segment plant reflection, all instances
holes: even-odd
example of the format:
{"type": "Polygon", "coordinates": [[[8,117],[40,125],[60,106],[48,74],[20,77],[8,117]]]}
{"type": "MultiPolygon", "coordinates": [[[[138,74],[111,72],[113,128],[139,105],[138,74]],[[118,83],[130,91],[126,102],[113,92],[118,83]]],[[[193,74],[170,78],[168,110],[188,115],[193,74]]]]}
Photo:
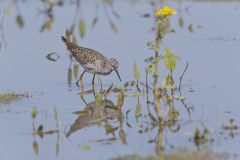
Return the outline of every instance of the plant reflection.
{"type": "MultiPolygon", "coordinates": [[[[42,0],[37,2],[37,9],[36,11],[37,15],[44,19],[40,27],[40,32],[51,31],[53,26],[56,21],[57,17],[56,10],[67,6],[71,6],[74,13],[72,24],[68,25],[68,29],[71,34],[78,35],[77,37],[84,38],[86,35],[88,29],[87,21],[86,23],[87,18],[82,15],[87,15],[84,13],[85,5],[86,5],[84,0],[75,0],[71,1],[63,0],[42,0]]],[[[4,1],[0,2],[1,5],[0,10],[0,28],[1,34],[0,45],[0,49],[7,46],[7,43],[4,32],[5,32],[4,27],[6,18],[10,18],[14,16],[17,27],[21,29],[25,27],[27,23],[26,15],[21,12],[23,7],[22,6],[31,1],[22,1],[16,0],[12,0],[4,2],[4,1]]],[[[111,0],[102,0],[100,1],[96,0],[90,2],[96,7],[93,7],[94,11],[94,15],[91,20],[91,28],[94,28],[99,22],[100,19],[106,19],[110,29],[113,33],[118,33],[118,27],[114,20],[120,20],[121,15],[117,11],[114,6],[116,6],[117,1],[111,0]]],[[[189,12],[189,8],[182,8],[182,4],[185,0],[179,0],[175,2],[178,4],[178,11],[179,13],[178,24],[181,29],[185,26],[184,22],[183,11],[187,13],[189,12]]],[[[128,0],[129,5],[141,4],[142,5],[150,5],[154,9],[156,9],[156,6],[161,6],[164,4],[162,0],[156,1],[148,1],[143,4],[141,0],[128,0]]],[[[195,27],[194,29],[192,22],[186,27],[191,33],[195,32],[195,27]]],[[[145,13],[140,16],[142,17],[147,18],[155,18],[149,13],[145,13]]],[[[227,2],[229,1],[223,0],[217,2],[227,2]]],[[[165,28],[167,28],[169,24],[165,23],[165,28]]],[[[198,2],[200,0],[191,0],[194,2],[198,2]]],[[[212,0],[204,0],[207,2],[212,2],[212,0]]],[[[197,26],[198,29],[202,26],[197,26]]]]}
{"type": "Polygon", "coordinates": [[[58,120],[58,113],[56,107],[54,110],[54,118],[56,122],[56,129],[44,130],[44,126],[42,124],[38,126],[37,130],[35,122],[38,114],[38,111],[36,107],[33,107],[32,110],[31,114],[32,122],[32,133],[27,133],[33,136],[33,140],[32,147],[34,152],[37,157],[39,153],[39,146],[36,135],[42,139],[45,137],[43,136],[52,135],[56,135],[56,143],[55,147],[56,153],[57,158],[59,156],[60,148],[59,139],[60,141],[60,136],[59,132],[60,128],[60,124],[58,120]]]}
{"type": "MultiPolygon", "coordinates": [[[[42,0],[38,2],[37,15],[44,18],[43,22],[40,28],[40,32],[51,31],[54,24],[56,20],[56,15],[55,10],[59,7],[64,7],[68,5],[75,7],[73,22],[69,27],[69,32],[72,34],[77,35],[76,32],[79,33],[80,38],[84,38],[86,34],[87,28],[86,22],[83,16],[83,5],[84,3],[80,0],[69,1],[61,0],[42,0]],[[39,6],[41,7],[39,10],[39,6]]],[[[7,46],[7,42],[5,36],[5,32],[4,28],[6,18],[10,18],[14,14],[17,27],[21,29],[25,27],[25,23],[24,16],[21,12],[21,7],[29,1],[23,1],[13,0],[11,1],[3,2],[7,4],[6,5],[1,2],[0,13],[0,37],[1,35],[0,44],[0,49],[7,46]]],[[[118,28],[114,22],[112,17],[116,17],[114,18],[119,19],[121,18],[115,9],[113,4],[116,1],[107,1],[94,1],[95,6],[95,15],[92,20],[92,28],[95,27],[100,18],[100,11],[103,12],[112,31],[112,32],[118,33],[118,28]]]]}

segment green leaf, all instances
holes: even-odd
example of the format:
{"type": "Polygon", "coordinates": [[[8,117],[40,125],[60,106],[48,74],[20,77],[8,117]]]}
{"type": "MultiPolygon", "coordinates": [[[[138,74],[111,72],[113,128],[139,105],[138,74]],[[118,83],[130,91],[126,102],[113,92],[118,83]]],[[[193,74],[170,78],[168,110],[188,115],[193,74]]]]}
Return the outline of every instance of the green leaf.
{"type": "Polygon", "coordinates": [[[123,90],[119,93],[117,101],[117,107],[120,108],[123,106],[124,100],[124,91],[123,90]]]}
{"type": "Polygon", "coordinates": [[[163,101],[165,105],[169,103],[171,101],[168,95],[167,94],[163,94],[162,97],[162,101],[163,101]]]}
{"type": "Polygon", "coordinates": [[[185,100],[186,97],[182,96],[174,96],[175,99],[180,100],[180,101],[185,100]]]}
{"type": "Polygon", "coordinates": [[[32,109],[31,115],[32,119],[35,119],[37,115],[37,111],[38,112],[36,107],[34,106],[32,109]]]}
{"type": "Polygon", "coordinates": [[[168,84],[169,78],[168,76],[164,76],[162,83],[162,88],[166,89],[168,84]]]}
{"type": "Polygon", "coordinates": [[[107,123],[104,127],[107,134],[110,133],[114,134],[115,131],[118,130],[119,127],[113,127],[111,124],[107,123]]]}
{"type": "Polygon", "coordinates": [[[72,69],[70,67],[68,70],[68,84],[71,84],[72,80],[72,69]]]}
{"type": "Polygon", "coordinates": [[[136,84],[136,81],[134,79],[133,81],[129,81],[125,82],[124,87],[125,88],[129,87],[133,87],[134,86],[135,88],[136,84]]]}
{"type": "Polygon", "coordinates": [[[141,115],[141,111],[142,109],[141,104],[137,104],[136,108],[135,109],[135,117],[138,121],[138,119],[141,115]]]}
{"type": "Polygon", "coordinates": [[[86,31],[86,27],[85,22],[82,18],[79,23],[79,29],[80,37],[83,38],[84,38],[86,31]]]}
{"type": "Polygon", "coordinates": [[[78,111],[72,113],[74,114],[78,114],[76,115],[83,116],[87,114],[87,113],[86,109],[85,109],[78,111]]]}
{"type": "Polygon", "coordinates": [[[174,55],[172,51],[168,48],[166,48],[165,51],[165,64],[166,68],[170,70],[174,70],[176,67],[176,60],[180,59],[179,58],[178,56],[174,55]]]}
{"type": "Polygon", "coordinates": [[[170,89],[175,90],[176,88],[177,87],[173,84],[174,85],[170,85],[170,89]]]}
{"type": "Polygon", "coordinates": [[[131,81],[130,84],[131,87],[135,86],[136,82],[135,81],[131,81]]]}
{"type": "Polygon", "coordinates": [[[128,97],[137,97],[141,95],[142,94],[138,91],[131,93],[125,95],[128,97]]]}
{"type": "Polygon", "coordinates": [[[135,61],[134,60],[133,70],[135,79],[138,80],[139,80],[140,76],[140,74],[135,61]]]}
{"type": "Polygon", "coordinates": [[[23,17],[19,14],[18,16],[17,14],[16,21],[16,22],[19,28],[23,28],[24,26],[24,22],[23,17]]]}
{"type": "Polygon", "coordinates": [[[178,22],[179,25],[182,29],[184,25],[184,21],[183,17],[179,17],[178,22]]]}
{"type": "Polygon", "coordinates": [[[38,155],[39,151],[39,149],[37,141],[34,141],[32,145],[33,149],[35,154],[38,155]]]}
{"type": "Polygon", "coordinates": [[[149,119],[156,124],[158,124],[158,121],[149,111],[148,115],[149,119]]]}
{"type": "Polygon", "coordinates": [[[43,129],[43,125],[40,125],[37,129],[37,133],[42,139],[44,135],[43,129]]]}
{"type": "Polygon", "coordinates": [[[179,113],[175,108],[171,108],[168,112],[168,120],[173,121],[179,120],[178,119],[179,113]]]}
{"type": "Polygon", "coordinates": [[[193,24],[189,24],[188,28],[189,32],[193,33],[194,32],[193,29],[193,24]]]}
{"type": "Polygon", "coordinates": [[[159,47],[151,42],[147,42],[147,46],[152,50],[155,52],[158,52],[159,51],[159,47]]]}
{"type": "Polygon", "coordinates": [[[155,69],[154,64],[150,63],[152,64],[147,65],[147,67],[145,69],[146,72],[150,73],[154,73],[155,69]]]}
{"type": "Polygon", "coordinates": [[[74,44],[77,44],[77,40],[76,36],[73,36],[72,41],[74,44]]]}
{"type": "Polygon", "coordinates": [[[186,97],[183,96],[179,96],[178,99],[181,100],[185,100],[186,97]]]}
{"type": "Polygon", "coordinates": [[[110,20],[109,19],[109,24],[111,28],[111,29],[114,33],[118,33],[118,30],[115,24],[110,20]]]}
{"type": "Polygon", "coordinates": [[[156,63],[164,59],[164,57],[160,55],[156,57],[153,62],[156,63]]]}
{"type": "Polygon", "coordinates": [[[123,144],[127,144],[126,137],[126,135],[123,129],[120,129],[119,132],[119,136],[122,143],[123,144]]]}
{"type": "Polygon", "coordinates": [[[174,85],[173,78],[172,79],[171,75],[167,75],[165,76],[164,76],[162,84],[162,88],[165,89],[176,89],[176,86],[174,85]]]}
{"type": "Polygon", "coordinates": [[[114,88],[113,87],[112,92],[123,92],[124,89],[122,88],[114,88]]]}
{"type": "Polygon", "coordinates": [[[57,122],[58,118],[58,113],[56,107],[54,109],[54,118],[57,122]]]}
{"type": "Polygon", "coordinates": [[[96,105],[99,105],[101,101],[101,96],[99,92],[97,92],[95,96],[95,101],[96,105]]]}
{"type": "Polygon", "coordinates": [[[104,94],[106,98],[108,96],[109,96],[112,91],[113,87],[113,83],[112,83],[104,94]]]}
{"type": "Polygon", "coordinates": [[[40,30],[40,32],[42,32],[46,30],[50,31],[52,27],[53,23],[55,20],[55,19],[56,18],[52,17],[48,19],[47,19],[42,26],[40,30]]]}
{"type": "Polygon", "coordinates": [[[60,150],[60,146],[58,141],[56,144],[56,152],[57,158],[59,156],[60,150]]]}
{"type": "Polygon", "coordinates": [[[74,76],[75,79],[78,79],[79,68],[78,64],[74,64],[73,68],[74,76]]]}
{"type": "Polygon", "coordinates": [[[65,34],[67,39],[70,40],[71,32],[68,30],[67,29],[65,34]]]}
{"type": "Polygon", "coordinates": [[[90,149],[90,146],[86,144],[83,144],[80,146],[81,150],[86,151],[90,149]]]}

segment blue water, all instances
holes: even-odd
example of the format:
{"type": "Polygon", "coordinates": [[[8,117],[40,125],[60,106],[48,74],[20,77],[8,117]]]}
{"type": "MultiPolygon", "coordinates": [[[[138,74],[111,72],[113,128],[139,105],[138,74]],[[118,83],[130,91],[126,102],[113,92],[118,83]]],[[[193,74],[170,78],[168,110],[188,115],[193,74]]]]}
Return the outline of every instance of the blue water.
{"type": "MultiPolygon", "coordinates": [[[[60,38],[71,25],[74,19],[75,5],[67,2],[63,7],[54,7],[55,21],[50,31],[39,32],[42,24],[47,17],[43,15],[38,15],[38,11],[45,8],[41,2],[33,1],[18,2],[19,11],[15,9],[10,17],[6,14],[4,24],[4,34],[6,38],[7,45],[0,50],[0,92],[27,92],[34,97],[0,106],[0,124],[1,128],[0,137],[0,159],[8,160],[19,159],[108,159],[115,156],[137,153],[144,155],[154,154],[155,143],[149,144],[148,140],[155,138],[157,132],[157,128],[150,133],[138,134],[139,126],[134,119],[134,110],[137,103],[137,98],[126,98],[123,108],[123,113],[130,109],[129,120],[134,128],[128,128],[124,122],[123,128],[126,134],[127,145],[123,145],[119,139],[118,132],[116,132],[117,140],[109,145],[105,145],[91,142],[92,140],[110,138],[112,135],[106,135],[104,128],[100,126],[85,128],[75,133],[69,139],[64,136],[70,125],[78,117],[71,113],[86,106],[78,95],[80,88],[76,87],[73,80],[72,85],[68,86],[67,75],[70,62],[68,53],[60,38]],[[43,124],[45,129],[52,129],[56,126],[53,114],[54,106],[58,110],[61,126],[59,143],[61,152],[56,156],[57,135],[50,135],[43,138],[36,137],[39,147],[39,154],[35,155],[32,146],[33,136],[23,134],[32,131],[31,109],[35,105],[40,112],[35,121],[37,125],[43,124]],[[61,57],[55,62],[50,62],[45,58],[47,53],[57,52],[61,57]],[[25,24],[23,29],[17,27],[15,20],[17,14],[22,14],[25,24]],[[81,150],[80,145],[87,144],[91,147],[86,151],[81,150]]],[[[239,143],[239,135],[233,140],[225,140],[218,134],[213,134],[220,131],[222,124],[227,122],[229,117],[234,117],[238,125],[239,102],[238,102],[240,74],[239,67],[239,32],[240,24],[238,20],[240,13],[238,2],[227,3],[221,2],[217,3],[205,2],[184,1],[180,4],[175,2],[169,2],[168,5],[177,9],[178,14],[171,17],[171,26],[177,32],[169,34],[162,43],[162,49],[168,47],[181,57],[174,75],[177,80],[181,74],[188,60],[189,67],[183,80],[183,93],[186,97],[188,103],[194,106],[195,110],[189,118],[183,106],[179,102],[174,105],[181,111],[180,121],[183,125],[178,133],[171,133],[168,129],[164,133],[164,143],[173,145],[175,148],[184,147],[196,149],[192,142],[188,141],[194,129],[202,123],[209,128],[216,140],[210,147],[219,152],[224,151],[231,153],[238,153],[239,143]],[[177,22],[180,17],[184,17],[184,26],[180,27],[177,22]],[[193,27],[193,33],[187,29],[191,23],[193,27]]],[[[109,13],[118,28],[118,34],[112,32],[102,5],[99,9],[99,19],[96,25],[92,30],[91,24],[96,12],[95,1],[81,1],[81,10],[78,18],[82,17],[85,21],[87,28],[85,39],[78,38],[78,43],[83,46],[98,50],[108,57],[115,57],[120,63],[119,71],[123,81],[133,80],[132,66],[135,60],[141,73],[141,80],[144,81],[144,59],[154,54],[147,47],[146,42],[152,40],[154,35],[150,30],[154,23],[153,18],[142,18],[141,14],[152,13],[152,7],[144,0],[133,4],[129,1],[114,1],[114,7],[120,16],[120,19],[114,17],[108,9],[109,13]]],[[[116,86],[121,86],[115,72],[107,77],[101,77],[106,89],[112,82],[116,86]]],[[[90,89],[92,75],[86,73],[84,77],[85,87],[90,89]]],[[[4,10],[11,5],[11,1],[0,2],[1,18],[4,10]]],[[[113,94],[109,98],[116,103],[118,94],[113,94]]],[[[160,76],[166,74],[166,70],[161,70],[164,66],[160,65],[160,76]]],[[[86,97],[88,102],[93,101],[93,94],[86,97]]],[[[146,100],[141,100],[142,107],[146,107],[146,100]]],[[[170,150],[170,146],[166,145],[166,150],[170,150]]],[[[77,25],[76,35],[79,35],[77,25]]],[[[80,67],[80,72],[84,71],[80,67]]]]}

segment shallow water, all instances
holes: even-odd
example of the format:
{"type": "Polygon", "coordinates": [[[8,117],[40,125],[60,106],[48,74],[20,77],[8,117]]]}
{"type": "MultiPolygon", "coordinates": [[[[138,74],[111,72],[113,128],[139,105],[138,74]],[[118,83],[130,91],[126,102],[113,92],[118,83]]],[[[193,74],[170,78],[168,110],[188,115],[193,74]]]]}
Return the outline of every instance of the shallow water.
{"type": "MultiPolygon", "coordinates": [[[[134,115],[134,110],[138,101],[136,97],[132,98],[126,98],[122,110],[123,114],[130,109],[128,121],[132,128],[128,127],[124,118],[122,127],[126,135],[127,145],[122,144],[119,135],[119,129],[115,132],[117,140],[97,143],[93,140],[106,139],[114,136],[110,134],[106,135],[103,123],[84,128],[74,133],[66,139],[65,135],[71,125],[78,116],[71,113],[81,109],[86,106],[79,96],[80,89],[75,84],[73,79],[72,84],[68,85],[68,70],[70,63],[69,55],[60,38],[71,25],[74,19],[75,5],[67,2],[62,7],[56,6],[54,10],[55,21],[50,31],[39,32],[42,24],[47,17],[42,14],[38,15],[38,11],[45,8],[41,2],[29,1],[24,2],[18,1],[18,7],[10,16],[6,16],[4,22],[4,35],[7,43],[0,51],[0,93],[4,92],[29,93],[33,97],[5,105],[0,105],[0,124],[1,128],[0,137],[0,157],[5,160],[20,159],[108,159],[116,156],[137,153],[144,155],[150,155],[155,153],[155,143],[148,143],[149,140],[154,139],[157,134],[157,128],[150,132],[142,134],[138,133],[140,124],[145,124],[146,118],[142,117],[137,124],[134,115]],[[24,134],[32,131],[31,111],[33,106],[37,106],[39,113],[35,121],[36,126],[43,124],[45,129],[54,129],[56,125],[53,114],[55,106],[58,112],[61,126],[58,140],[57,134],[41,137],[35,136],[40,151],[37,156],[33,149],[34,136],[24,134]],[[55,63],[45,59],[46,55],[53,52],[59,53],[60,57],[55,63]],[[21,14],[24,20],[24,26],[21,30],[16,24],[15,18],[17,14],[21,14]],[[86,143],[91,149],[83,150],[80,146],[86,143]],[[56,152],[56,143],[59,143],[59,156],[56,152]]],[[[239,93],[238,83],[240,79],[239,68],[239,32],[240,24],[238,20],[240,13],[238,2],[210,2],[182,1],[181,3],[169,1],[168,5],[177,9],[178,14],[171,18],[171,24],[175,32],[167,35],[162,44],[162,48],[168,47],[181,57],[173,76],[178,79],[185,67],[186,61],[190,64],[183,80],[182,94],[187,97],[186,102],[195,108],[190,117],[181,103],[176,103],[175,107],[180,111],[180,119],[181,129],[175,134],[167,129],[164,132],[164,143],[167,151],[179,147],[197,149],[189,139],[194,129],[202,124],[212,132],[215,140],[210,146],[214,151],[233,153],[238,153],[240,139],[238,135],[233,139],[227,138],[219,134],[223,123],[227,124],[229,117],[234,117],[238,125],[239,102],[237,101],[239,93]],[[181,16],[184,20],[184,27],[179,26],[178,21],[181,16]],[[189,24],[192,24],[193,32],[189,31],[189,24]]],[[[119,20],[108,12],[118,29],[118,33],[113,33],[108,23],[104,9],[100,4],[98,22],[93,29],[91,24],[96,12],[96,1],[81,1],[81,10],[78,18],[83,18],[86,23],[86,36],[82,39],[78,38],[78,43],[83,46],[95,49],[102,52],[107,56],[117,58],[120,64],[119,72],[124,82],[134,80],[132,68],[135,59],[141,74],[141,81],[145,82],[144,75],[144,60],[152,54],[145,42],[152,40],[153,34],[150,30],[153,24],[153,18],[144,18],[140,15],[153,12],[151,7],[146,1],[139,1],[135,3],[128,1],[116,1],[113,6],[120,16],[119,20]]],[[[105,90],[112,82],[116,86],[122,86],[115,73],[105,77],[101,77],[105,90]]],[[[84,77],[85,88],[91,89],[91,75],[87,73],[84,77]]],[[[2,1],[1,6],[1,13],[11,5],[12,1],[2,1]]],[[[115,103],[117,102],[117,94],[113,94],[108,98],[115,103]]],[[[88,103],[94,100],[94,96],[90,94],[85,97],[88,103]]],[[[146,100],[141,98],[142,107],[146,110],[146,100]]],[[[120,125],[116,119],[109,122],[115,126],[120,125]]],[[[78,36],[78,28],[75,32],[78,36]]],[[[99,83],[95,86],[99,89],[99,83]]],[[[79,72],[83,71],[81,67],[79,72]]]]}

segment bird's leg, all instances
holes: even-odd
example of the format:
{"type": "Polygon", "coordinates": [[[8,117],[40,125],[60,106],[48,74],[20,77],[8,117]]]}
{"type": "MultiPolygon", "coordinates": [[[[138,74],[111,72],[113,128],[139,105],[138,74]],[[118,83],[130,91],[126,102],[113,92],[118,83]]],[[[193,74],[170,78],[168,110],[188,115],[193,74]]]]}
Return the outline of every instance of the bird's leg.
{"type": "Polygon", "coordinates": [[[95,74],[93,75],[92,84],[92,88],[93,92],[95,92],[94,83],[95,78],[95,74]]]}
{"type": "Polygon", "coordinates": [[[79,86],[79,82],[82,78],[86,70],[84,70],[82,74],[81,74],[79,79],[77,80],[76,85],[79,86]]]}
{"type": "Polygon", "coordinates": [[[81,95],[80,93],[80,97],[85,104],[86,106],[87,104],[87,103],[84,98],[82,93],[81,95]]]}
{"type": "Polygon", "coordinates": [[[82,93],[84,91],[83,78],[83,76],[86,71],[85,69],[82,74],[81,74],[79,79],[76,83],[78,87],[80,85],[78,84],[80,80],[80,82],[82,87],[82,93]]]}

